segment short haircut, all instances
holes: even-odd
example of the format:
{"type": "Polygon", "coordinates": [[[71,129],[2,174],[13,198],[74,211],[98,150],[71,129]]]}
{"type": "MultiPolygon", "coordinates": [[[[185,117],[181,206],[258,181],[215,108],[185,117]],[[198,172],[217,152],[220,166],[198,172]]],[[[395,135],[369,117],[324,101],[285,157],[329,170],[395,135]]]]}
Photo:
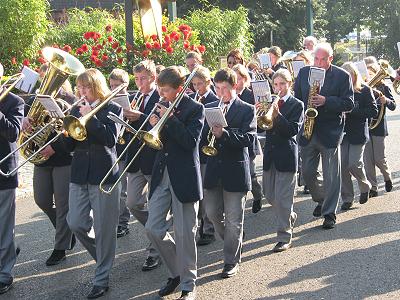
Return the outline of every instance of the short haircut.
{"type": "Polygon", "coordinates": [[[279,78],[278,77],[286,81],[287,82],[292,83],[293,80],[290,72],[286,69],[278,69],[274,74],[272,78],[272,82],[274,82],[275,78],[279,78]]]}
{"type": "MultiPolygon", "coordinates": [[[[81,85],[90,87],[91,91],[95,98],[100,100],[101,101],[105,100],[109,94],[110,92],[109,88],[108,88],[106,79],[102,73],[98,70],[93,68],[89,69],[87,69],[82,73],[77,76],[76,80],[76,84],[83,84],[81,85]]],[[[77,96],[80,97],[79,90],[77,96]]]]}
{"type": "Polygon", "coordinates": [[[241,64],[244,64],[244,57],[240,49],[234,49],[230,51],[227,56],[227,62],[229,58],[229,57],[233,57],[235,60],[240,61],[241,64]]]}
{"type": "Polygon", "coordinates": [[[197,65],[197,70],[194,76],[195,77],[205,81],[211,81],[211,77],[209,69],[203,66],[199,65],[198,67],[197,65]]]}
{"type": "Polygon", "coordinates": [[[4,74],[4,68],[0,62],[0,79],[4,74]]]}
{"type": "Polygon", "coordinates": [[[156,76],[156,68],[155,63],[151,60],[144,60],[133,67],[133,73],[139,73],[143,71],[145,71],[151,76],[156,76]]]}
{"type": "Polygon", "coordinates": [[[232,67],[232,70],[236,72],[238,74],[245,79],[244,82],[245,83],[244,86],[247,87],[251,84],[250,83],[251,79],[248,71],[246,67],[241,64],[236,64],[236,65],[232,67]]]}
{"type": "Polygon", "coordinates": [[[361,75],[358,70],[355,64],[351,62],[347,62],[342,65],[342,68],[350,74],[354,80],[353,85],[353,89],[356,91],[360,91],[362,86],[362,79],[361,75]]]}
{"type": "Polygon", "coordinates": [[[195,59],[198,63],[202,63],[202,57],[200,53],[193,51],[186,53],[186,58],[184,59],[195,59]]]}
{"type": "Polygon", "coordinates": [[[375,73],[378,73],[380,71],[380,67],[379,63],[374,63],[370,64],[367,64],[367,69],[375,73]]]}
{"type": "Polygon", "coordinates": [[[306,63],[307,64],[311,64],[312,61],[312,57],[310,52],[305,50],[301,50],[301,51],[297,53],[297,57],[299,57],[303,59],[306,63]]]}
{"type": "Polygon", "coordinates": [[[157,85],[161,87],[165,86],[169,86],[175,89],[176,89],[183,85],[185,80],[185,78],[181,73],[178,67],[176,66],[170,66],[161,71],[157,78],[157,85]]]}
{"type": "Polygon", "coordinates": [[[129,74],[124,70],[116,68],[117,69],[113,69],[109,76],[109,80],[114,80],[119,81],[123,83],[129,84],[129,74]]]}
{"type": "Polygon", "coordinates": [[[273,54],[279,58],[283,57],[282,56],[282,51],[280,47],[276,46],[273,46],[269,48],[268,53],[269,53],[273,54]]]}
{"type": "Polygon", "coordinates": [[[304,38],[303,42],[303,46],[308,42],[313,42],[314,46],[315,45],[318,43],[317,39],[313,36],[308,36],[304,38]]]}
{"type": "Polygon", "coordinates": [[[229,68],[224,68],[219,70],[218,70],[214,77],[214,82],[218,83],[227,82],[232,86],[237,84],[237,77],[236,72],[229,68]]]}
{"type": "Polygon", "coordinates": [[[333,50],[331,44],[327,42],[322,42],[317,44],[314,50],[314,54],[315,53],[319,50],[321,50],[325,51],[328,55],[329,57],[333,56],[333,50]]]}
{"type": "Polygon", "coordinates": [[[367,56],[369,57],[366,57],[363,59],[367,66],[374,64],[378,64],[378,62],[376,58],[377,57],[371,56],[367,56]]]}
{"type": "Polygon", "coordinates": [[[160,64],[158,65],[156,65],[156,74],[158,75],[161,71],[165,69],[165,66],[160,64]]]}

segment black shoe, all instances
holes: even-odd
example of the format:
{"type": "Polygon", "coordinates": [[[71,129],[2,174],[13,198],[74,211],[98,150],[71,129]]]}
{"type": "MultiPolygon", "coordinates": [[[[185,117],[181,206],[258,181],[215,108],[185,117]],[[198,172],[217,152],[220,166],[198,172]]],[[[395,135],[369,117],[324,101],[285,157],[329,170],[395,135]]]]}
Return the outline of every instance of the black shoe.
{"type": "Polygon", "coordinates": [[[161,265],[161,259],[158,257],[154,257],[148,256],[145,261],[142,267],[142,271],[149,271],[154,269],[161,265]]]}
{"type": "Polygon", "coordinates": [[[162,297],[169,295],[173,293],[180,283],[180,277],[178,276],[174,278],[168,278],[167,284],[160,289],[158,293],[159,296],[162,297]]]}
{"type": "Polygon", "coordinates": [[[318,204],[315,208],[313,212],[313,216],[316,217],[320,217],[321,215],[322,205],[320,204],[318,204]]]}
{"type": "Polygon", "coordinates": [[[393,186],[392,181],[390,180],[386,181],[385,182],[385,188],[386,192],[390,192],[392,190],[393,186]]]}
{"type": "Polygon", "coordinates": [[[13,285],[13,283],[10,283],[8,284],[0,282],[0,294],[4,294],[5,293],[11,289],[13,285]]]}
{"type": "Polygon", "coordinates": [[[360,196],[359,202],[360,204],[364,204],[368,201],[369,197],[369,192],[364,192],[366,193],[361,193],[360,196]]]}
{"type": "Polygon", "coordinates": [[[307,186],[308,185],[304,185],[303,192],[303,194],[310,194],[309,190],[307,186]]]}
{"type": "Polygon", "coordinates": [[[211,234],[202,234],[198,240],[196,244],[198,245],[196,246],[201,246],[208,245],[215,241],[215,236],[211,234]]]}
{"type": "Polygon", "coordinates": [[[180,300],[194,300],[196,297],[196,292],[194,291],[182,291],[181,296],[177,299],[180,300]]]}
{"type": "Polygon", "coordinates": [[[290,247],[291,249],[292,244],[290,243],[278,242],[274,247],[272,251],[275,252],[282,252],[289,249],[290,247]]]}
{"type": "Polygon", "coordinates": [[[348,210],[352,207],[353,203],[351,202],[343,202],[341,206],[341,210],[348,210]]]}
{"type": "Polygon", "coordinates": [[[98,298],[102,296],[107,292],[109,288],[107,287],[98,286],[94,285],[91,291],[87,296],[87,299],[93,299],[98,298]]]}
{"type": "Polygon", "coordinates": [[[370,190],[369,193],[369,198],[378,197],[378,192],[374,190],[370,190]]]}
{"type": "Polygon", "coordinates": [[[224,278],[228,278],[232,277],[236,275],[239,269],[239,264],[237,263],[235,264],[228,264],[224,265],[223,272],[222,270],[221,277],[224,278]]]}
{"type": "Polygon", "coordinates": [[[71,242],[70,247],[66,250],[73,250],[74,246],[75,248],[76,242],[76,238],[74,234],[72,234],[71,242]]]}
{"type": "Polygon", "coordinates": [[[324,216],[324,221],[322,227],[325,229],[333,229],[335,226],[336,221],[336,217],[333,215],[328,215],[324,216]]]}
{"type": "Polygon", "coordinates": [[[130,231],[128,227],[124,228],[125,227],[118,226],[117,231],[117,238],[119,238],[125,236],[130,233],[130,231]]]}
{"type": "Polygon", "coordinates": [[[254,213],[258,213],[260,211],[262,207],[261,200],[253,200],[252,208],[252,212],[254,213]]]}
{"type": "Polygon", "coordinates": [[[47,259],[46,264],[47,266],[51,266],[56,265],[60,263],[66,259],[65,250],[53,250],[53,251],[50,257],[47,259]]]}
{"type": "Polygon", "coordinates": [[[17,257],[20,253],[20,248],[18,245],[16,248],[16,255],[17,257]]]}

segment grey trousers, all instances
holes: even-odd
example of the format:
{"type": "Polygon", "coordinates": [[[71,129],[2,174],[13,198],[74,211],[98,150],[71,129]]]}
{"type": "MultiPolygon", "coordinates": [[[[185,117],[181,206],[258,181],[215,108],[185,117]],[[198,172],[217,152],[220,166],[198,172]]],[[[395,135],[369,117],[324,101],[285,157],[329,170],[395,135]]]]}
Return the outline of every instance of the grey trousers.
{"type": "Polygon", "coordinates": [[[72,232],[69,227],[66,219],[69,208],[69,197],[70,165],[66,166],[53,167],[51,166],[46,167],[34,166],[33,179],[33,183],[34,199],[39,208],[47,215],[55,229],[55,237],[54,250],[65,250],[71,247],[72,232]]]}
{"type": "Polygon", "coordinates": [[[293,211],[294,193],[296,178],[295,172],[281,172],[277,170],[273,163],[269,170],[263,172],[263,181],[264,193],[267,200],[272,206],[276,218],[277,238],[277,242],[290,243],[292,238],[294,223],[297,218],[297,214],[293,211]]]}
{"type": "Polygon", "coordinates": [[[183,203],[178,200],[171,185],[167,169],[165,168],[162,180],[154,191],[148,204],[149,210],[149,216],[145,227],[147,235],[150,240],[159,252],[170,273],[170,277],[174,278],[180,275],[180,285],[182,290],[190,291],[194,290],[197,277],[197,249],[195,239],[198,224],[197,219],[198,209],[199,202],[189,203],[183,203]],[[173,218],[174,240],[168,231],[170,224],[168,217],[170,209],[172,210],[173,218]]]}
{"type": "MultiPolygon", "coordinates": [[[[205,234],[210,235],[214,235],[215,231],[214,227],[211,221],[208,217],[206,212],[205,203],[202,199],[199,203],[199,209],[198,218],[201,223],[200,230],[202,230],[202,232],[200,232],[200,235],[205,234]]],[[[200,169],[201,167],[201,173],[203,184],[204,182],[204,178],[206,166],[206,164],[201,164],[200,169]]]]}
{"type": "MultiPolygon", "coordinates": [[[[121,186],[120,203],[119,224],[117,225],[123,228],[127,228],[130,218],[130,212],[127,206],[127,182],[128,178],[127,177],[127,173],[125,173],[122,178],[121,181],[121,186]]],[[[123,161],[118,162],[120,173],[124,170],[125,166],[125,162],[123,161]]]]}
{"type": "Polygon", "coordinates": [[[246,192],[228,192],[223,189],[222,185],[217,186],[219,187],[204,190],[204,199],[206,206],[207,214],[214,225],[215,230],[224,241],[224,264],[233,264],[240,263],[241,259],[241,253],[243,237],[244,214],[246,199],[246,192]]]}
{"type": "Polygon", "coordinates": [[[78,239],[87,250],[96,262],[96,269],[93,284],[98,286],[107,287],[109,280],[109,275],[114,261],[116,248],[116,232],[118,223],[119,209],[119,198],[121,188],[119,184],[110,195],[101,192],[98,185],[78,185],[71,182],[69,196],[69,210],[67,218],[68,224],[78,239]],[[95,235],[95,238],[88,236],[93,226],[95,235]],[[90,215],[91,210],[93,211],[93,219],[90,215]]]}
{"type": "Polygon", "coordinates": [[[359,188],[361,193],[366,193],[370,191],[371,185],[367,180],[364,168],[363,159],[363,154],[365,146],[364,144],[356,145],[350,144],[345,136],[342,142],[341,147],[341,173],[342,179],[341,196],[343,202],[354,202],[354,192],[352,180],[351,176],[355,177],[358,183],[359,188]]]}
{"type": "MultiPolygon", "coordinates": [[[[127,189],[127,206],[130,211],[135,218],[136,218],[144,227],[148,219],[148,190],[150,186],[151,176],[149,175],[145,175],[140,171],[133,173],[128,173],[127,178],[128,178],[127,189]]],[[[147,248],[148,256],[153,257],[159,257],[159,253],[155,247],[151,243],[147,248]]]]}
{"type": "Polygon", "coordinates": [[[391,180],[391,175],[385,155],[385,137],[381,136],[374,136],[370,135],[370,139],[365,148],[364,155],[364,161],[366,174],[368,181],[372,184],[371,190],[378,191],[378,185],[375,166],[377,166],[382,174],[385,181],[391,180]]]}
{"type": "Polygon", "coordinates": [[[340,148],[326,148],[320,143],[315,135],[313,135],[309,144],[301,149],[303,173],[304,180],[310,191],[313,200],[323,206],[321,212],[323,216],[331,214],[336,214],[336,210],[339,202],[341,187],[341,179],[340,148]],[[319,176],[318,167],[321,157],[322,160],[323,181],[319,176]]]}
{"type": "Polygon", "coordinates": [[[11,273],[16,261],[16,253],[14,229],[15,229],[15,207],[16,189],[8,189],[6,190],[0,190],[0,283],[9,284],[13,282],[13,278],[11,273]]]}
{"type": "Polygon", "coordinates": [[[253,199],[256,200],[261,200],[263,197],[262,187],[260,183],[258,181],[255,168],[255,161],[256,157],[250,159],[250,171],[252,183],[252,188],[251,192],[253,195],[253,199]]]}

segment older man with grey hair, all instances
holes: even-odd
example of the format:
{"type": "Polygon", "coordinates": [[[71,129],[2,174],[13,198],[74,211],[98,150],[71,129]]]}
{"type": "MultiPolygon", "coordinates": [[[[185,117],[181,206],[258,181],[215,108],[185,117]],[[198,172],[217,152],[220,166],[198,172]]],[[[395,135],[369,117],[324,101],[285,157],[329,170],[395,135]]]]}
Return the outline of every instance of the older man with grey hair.
{"type": "Polygon", "coordinates": [[[303,43],[303,49],[307,50],[311,52],[313,52],[315,47],[316,46],[318,42],[316,38],[313,36],[308,36],[304,38],[303,43]]]}

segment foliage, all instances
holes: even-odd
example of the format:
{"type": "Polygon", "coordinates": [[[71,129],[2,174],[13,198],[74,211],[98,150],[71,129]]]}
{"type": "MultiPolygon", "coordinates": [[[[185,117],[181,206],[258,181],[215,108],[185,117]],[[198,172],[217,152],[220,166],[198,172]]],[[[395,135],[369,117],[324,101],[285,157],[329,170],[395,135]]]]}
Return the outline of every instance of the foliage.
{"type": "MultiPolygon", "coordinates": [[[[24,59],[29,59],[35,56],[43,43],[46,35],[49,23],[47,16],[47,12],[49,8],[49,3],[45,0],[8,0],[4,1],[0,1],[0,58],[8,74],[13,66],[20,65],[24,59]]],[[[25,60],[25,65],[29,62],[25,60]]]]}

